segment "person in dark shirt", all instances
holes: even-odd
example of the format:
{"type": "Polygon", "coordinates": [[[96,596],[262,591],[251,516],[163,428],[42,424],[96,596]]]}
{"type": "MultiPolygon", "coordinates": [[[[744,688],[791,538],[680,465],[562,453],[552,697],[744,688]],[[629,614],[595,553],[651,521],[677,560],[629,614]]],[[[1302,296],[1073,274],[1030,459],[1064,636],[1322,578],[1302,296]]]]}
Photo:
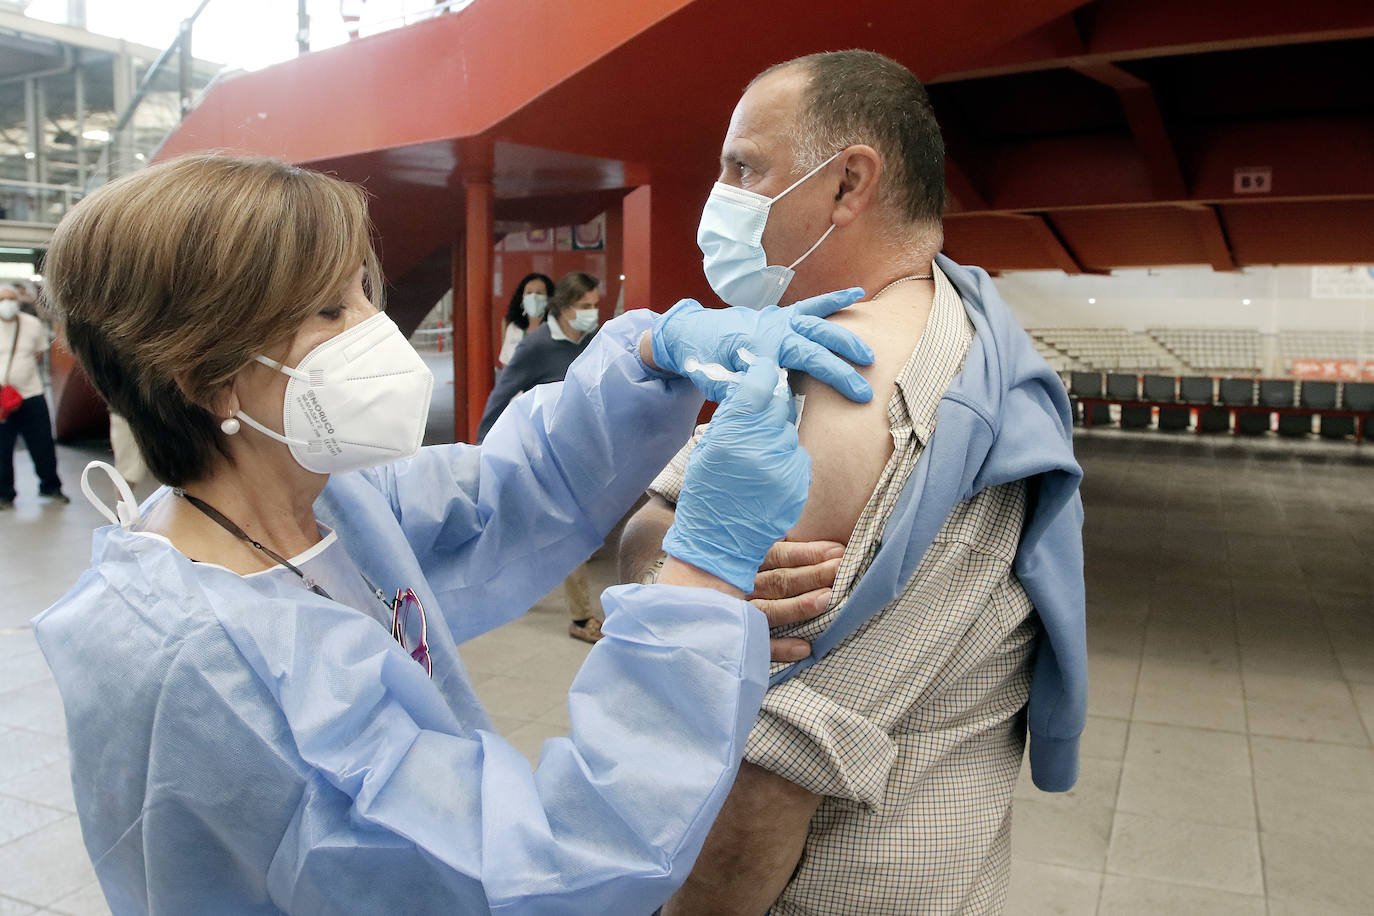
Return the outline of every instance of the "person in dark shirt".
{"type": "MultiPolygon", "coordinates": [[[[479,424],[478,437],[479,444],[500,415],[516,396],[541,384],[561,381],[576,357],[587,347],[599,324],[600,280],[585,272],[570,272],[558,282],[548,303],[546,321],[527,333],[498,377],[479,424]]],[[[596,615],[588,581],[586,563],[576,568],[563,583],[571,611],[569,636],[592,644],[601,638],[600,618],[596,615]]]]}
{"type": "Polygon", "coordinates": [[[499,416],[516,396],[538,385],[562,380],[572,362],[588,345],[599,323],[598,310],[600,295],[598,278],[584,272],[570,272],[559,281],[548,304],[547,320],[526,335],[499,376],[486,404],[478,429],[478,443],[482,441],[499,416]]]}

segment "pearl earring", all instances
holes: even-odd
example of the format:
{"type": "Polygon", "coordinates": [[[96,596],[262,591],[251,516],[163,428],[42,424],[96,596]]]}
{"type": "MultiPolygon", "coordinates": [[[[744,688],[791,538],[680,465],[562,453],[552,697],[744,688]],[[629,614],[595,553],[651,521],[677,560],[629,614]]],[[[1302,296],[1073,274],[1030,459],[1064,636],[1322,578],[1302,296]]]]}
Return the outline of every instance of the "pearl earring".
{"type": "Polygon", "coordinates": [[[239,420],[233,417],[229,417],[222,421],[220,425],[221,430],[225,435],[232,436],[239,432],[241,427],[239,420]]]}

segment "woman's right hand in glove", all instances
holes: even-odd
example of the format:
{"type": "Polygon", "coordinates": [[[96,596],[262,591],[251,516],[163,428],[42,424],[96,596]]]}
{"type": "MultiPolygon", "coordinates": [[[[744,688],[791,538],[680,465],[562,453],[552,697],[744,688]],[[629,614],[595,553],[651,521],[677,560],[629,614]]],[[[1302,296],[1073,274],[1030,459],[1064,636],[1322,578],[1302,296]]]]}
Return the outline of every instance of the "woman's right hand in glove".
{"type": "Polygon", "coordinates": [[[664,553],[729,583],[747,594],[753,591],[755,576],[770,548],[797,524],[806,501],[810,480],[810,458],[799,444],[789,392],[775,393],[778,383],[778,366],[772,359],[760,358],[749,368],[741,383],[731,389],[689,459],[674,521],[663,541],[664,553]]]}

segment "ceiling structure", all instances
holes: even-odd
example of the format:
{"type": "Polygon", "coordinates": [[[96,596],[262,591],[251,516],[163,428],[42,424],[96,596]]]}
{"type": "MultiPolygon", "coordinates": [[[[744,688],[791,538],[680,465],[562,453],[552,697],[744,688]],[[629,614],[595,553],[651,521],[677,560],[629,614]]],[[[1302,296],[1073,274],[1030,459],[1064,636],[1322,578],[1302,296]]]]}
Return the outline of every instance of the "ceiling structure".
{"type": "Polygon", "coordinates": [[[1015,4],[978,0],[957,4],[854,0],[843,17],[820,16],[821,4],[690,0],[593,0],[552,4],[531,0],[481,0],[465,10],[220,83],[163,150],[238,147],[327,168],[369,185],[394,278],[452,239],[461,222],[464,149],[475,138],[496,141],[497,218],[510,227],[575,218],[640,184],[680,183],[709,190],[721,135],[739,91],[755,72],[780,59],[824,48],[867,46],[903,61],[926,80],[949,146],[947,252],[993,270],[1056,268],[1072,273],[1175,264],[1208,264],[1221,271],[1257,264],[1374,262],[1374,5],[1362,0],[1153,0],[1028,0],[1015,4]],[[522,35],[518,57],[507,36],[522,35]]]}

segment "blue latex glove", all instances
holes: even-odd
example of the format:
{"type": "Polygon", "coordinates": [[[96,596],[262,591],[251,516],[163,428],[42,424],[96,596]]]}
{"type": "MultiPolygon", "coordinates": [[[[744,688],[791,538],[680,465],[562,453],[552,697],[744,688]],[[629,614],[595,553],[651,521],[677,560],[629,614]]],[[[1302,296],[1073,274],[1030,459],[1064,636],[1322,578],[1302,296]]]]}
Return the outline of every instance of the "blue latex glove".
{"type": "Polygon", "coordinates": [[[748,370],[741,383],[732,387],[688,461],[673,523],[662,542],[665,553],[721,578],[748,594],[753,590],[755,576],[769,549],[798,522],[805,504],[810,482],[810,457],[799,445],[790,396],[774,394],[778,381],[777,364],[768,358],[759,358],[748,370]]]}
{"type": "Polygon", "coordinates": [[[873,397],[871,387],[845,359],[864,366],[873,363],[873,351],[853,332],[828,322],[824,318],[860,299],[865,294],[859,287],[809,298],[784,308],[774,306],[760,310],[745,308],[706,309],[693,299],[683,299],[656,320],[651,332],[652,359],[660,369],[690,378],[709,400],[721,402],[733,383],[724,379],[712,379],[697,371],[687,371],[689,357],[703,364],[716,364],[740,373],[747,367],[737,354],[741,346],[758,357],[776,361],[781,367],[800,370],[827,384],[851,400],[865,403],[873,397]]]}

